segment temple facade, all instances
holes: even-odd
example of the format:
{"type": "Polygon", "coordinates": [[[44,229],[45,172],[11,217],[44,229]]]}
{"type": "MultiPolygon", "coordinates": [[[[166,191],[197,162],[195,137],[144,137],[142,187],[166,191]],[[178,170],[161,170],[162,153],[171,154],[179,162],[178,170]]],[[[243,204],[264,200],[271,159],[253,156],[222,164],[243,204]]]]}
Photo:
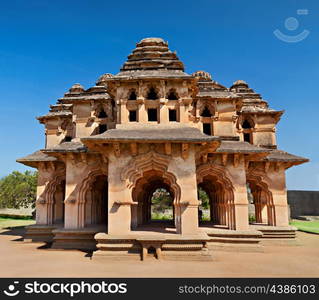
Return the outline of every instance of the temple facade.
{"type": "Polygon", "coordinates": [[[45,148],[16,161],[38,169],[38,180],[36,206],[36,225],[29,227],[25,240],[42,240],[53,243],[52,247],[59,248],[97,249],[95,257],[128,255],[145,257],[154,251],[156,257],[178,257],[183,253],[190,257],[209,258],[210,244],[215,245],[238,238],[244,243],[256,244],[263,238],[292,238],[295,232],[289,225],[285,172],[290,167],[306,162],[307,159],[293,155],[278,149],[276,139],[276,125],[284,112],[270,109],[267,102],[243,80],[237,80],[228,88],[213,80],[210,74],[201,70],[189,75],[175,53],[169,50],[168,43],[160,38],[145,38],[137,44],[118,74],[103,74],[94,86],[86,89],[80,84],[74,84],[55,105],[51,105],[49,113],[36,119],[45,126],[45,148]],[[164,189],[171,196],[173,211],[173,220],[169,222],[152,222],[152,196],[157,189],[164,189]],[[201,221],[201,202],[198,196],[199,188],[209,197],[209,218],[201,221]],[[254,208],[254,219],[249,221],[249,206],[254,208]]]}

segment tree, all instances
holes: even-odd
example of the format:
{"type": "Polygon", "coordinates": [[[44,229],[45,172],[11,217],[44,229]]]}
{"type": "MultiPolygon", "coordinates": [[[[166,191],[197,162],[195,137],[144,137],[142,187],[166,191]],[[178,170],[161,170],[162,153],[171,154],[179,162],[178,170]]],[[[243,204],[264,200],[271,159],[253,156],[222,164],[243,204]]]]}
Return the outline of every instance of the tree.
{"type": "Polygon", "coordinates": [[[19,208],[23,207],[26,208],[32,206],[34,209],[35,205],[36,196],[37,176],[37,172],[27,171],[23,173],[17,171],[13,171],[12,173],[0,179],[0,207],[13,208],[19,208]]]}
{"type": "Polygon", "coordinates": [[[207,209],[209,208],[209,197],[206,192],[205,190],[200,187],[198,189],[198,197],[201,202],[201,204],[202,208],[207,209]]]}
{"type": "Polygon", "coordinates": [[[154,208],[154,211],[158,213],[163,212],[171,207],[172,207],[172,199],[170,193],[164,188],[158,188],[153,194],[151,200],[151,202],[154,208]]]}

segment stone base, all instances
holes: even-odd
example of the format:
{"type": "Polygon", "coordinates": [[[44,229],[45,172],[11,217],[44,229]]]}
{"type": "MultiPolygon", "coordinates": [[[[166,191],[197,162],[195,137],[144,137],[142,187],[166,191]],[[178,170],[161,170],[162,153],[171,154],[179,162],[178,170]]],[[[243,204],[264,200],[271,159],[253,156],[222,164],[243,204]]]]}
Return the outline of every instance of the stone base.
{"type": "Polygon", "coordinates": [[[203,234],[192,236],[186,236],[175,234],[154,234],[150,235],[136,234],[131,234],[119,236],[111,235],[104,233],[97,233],[95,236],[98,251],[94,252],[92,259],[107,259],[124,260],[128,259],[141,260],[147,260],[152,258],[168,260],[197,260],[207,261],[212,260],[211,252],[206,248],[208,236],[203,234]]]}
{"type": "Polygon", "coordinates": [[[263,233],[262,238],[265,239],[295,239],[296,235],[296,230],[298,229],[292,226],[282,227],[270,226],[254,225],[254,229],[258,230],[259,231],[263,233]]]}
{"type": "Polygon", "coordinates": [[[53,243],[51,248],[56,249],[75,249],[80,250],[91,251],[96,250],[96,242],[93,236],[102,229],[98,227],[93,228],[71,229],[59,229],[53,230],[54,237],[53,239],[53,243]]]}
{"type": "Polygon", "coordinates": [[[241,231],[216,228],[212,228],[206,229],[205,227],[205,231],[209,237],[208,244],[208,249],[227,251],[257,252],[262,252],[263,250],[260,242],[263,234],[259,231],[253,230],[241,231]]]}
{"type": "Polygon", "coordinates": [[[27,227],[26,228],[26,232],[24,236],[24,242],[44,242],[49,243],[53,241],[53,230],[57,228],[57,226],[53,225],[31,225],[27,227]]]}

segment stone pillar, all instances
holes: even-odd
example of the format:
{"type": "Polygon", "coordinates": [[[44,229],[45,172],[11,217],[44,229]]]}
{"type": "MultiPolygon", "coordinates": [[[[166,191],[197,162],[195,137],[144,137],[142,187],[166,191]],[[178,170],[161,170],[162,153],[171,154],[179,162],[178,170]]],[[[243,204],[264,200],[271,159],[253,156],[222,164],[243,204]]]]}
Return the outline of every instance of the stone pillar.
{"type": "Polygon", "coordinates": [[[274,168],[271,168],[267,174],[271,182],[269,188],[272,194],[275,213],[275,218],[276,226],[281,227],[285,227],[289,226],[289,219],[288,210],[287,195],[285,177],[285,171],[284,166],[279,165],[275,166],[274,164],[274,168]]]}
{"type": "Polygon", "coordinates": [[[232,182],[234,189],[234,204],[235,220],[235,224],[232,224],[230,229],[241,230],[249,230],[248,206],[248,202],[246,182],[246,176],[244,159],[243,155],[233,154],[226,167],[228,171],[232,178],[232,182]]]}
{"type": "MultiPolygon", "coordinates": [[[[165,99],[163,99],[163,104],[161,101],[160,108],[160,122],[161,124],[165,124],[169,123],[169,110],[166,104],[165,103],[165,99]]],[[[162,102],[162,99],[161,100],[162,102]]]]}
{"type": "Polygon", "coordinates": [[[148,117],[147,110],[143,101],[143,99],[139,99],[138,101],[139,101],[138,115],[138,119],[139,123],[144,123],[148,122],[148,117]]]}
{"type": "Polygon", "coordinates": [[[108,173],[108,182],[109,186],[108,191],[108,234],[118,235],[123,234],[128,234],[131,229],[131,204],[133,201],[131,198],[131,190],[127,189],[126,182],[121,179],[121,171],[126,168],[130,157],[117,157],[111,152],[109,156],[108,173]]]}
{"type": "Polygon", "coordinates": [[[38,167],[37,191],[36,202],[36,224],[39,225],[49,225],[48,204],[48,199],[46,199],[45,191],[46,185],[47,185],[49,181],[53,180],[53,172],[45,168],[45,164],[44,163],[40,163],[38,167]]]}
{"type": "Polygon", "coordinates": [[[126,106],[126,100],[122,99],[120,101],[120,122],[121,124],[125,124],[128,123],[129,119],[128,118],[128,114],[129,114],[128,110],[126,106]]]}
{"type": "Polygon", "coordinates": [[[197,185],[196,176],[195,153],[193,145],[189,145],[188,155],[183,158],[181,156],[177,156],[173,157],[169,165],[168,171],[173,173],[176,177],[178,186],[180,187],[181,193],[179,201],[175,206],[175,221],[176,225],[177,233],[185,235],[193,235],[199,232],[198,223],[198,208],[199,202],[197,198],[197,185]]]}

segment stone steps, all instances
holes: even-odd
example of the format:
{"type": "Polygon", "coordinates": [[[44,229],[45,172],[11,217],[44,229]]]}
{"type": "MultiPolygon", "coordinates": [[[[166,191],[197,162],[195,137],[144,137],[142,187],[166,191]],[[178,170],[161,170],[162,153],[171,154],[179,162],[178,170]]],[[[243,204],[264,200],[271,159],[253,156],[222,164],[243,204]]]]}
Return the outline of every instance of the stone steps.
{"type": "Polygon", "coordinates": [[[26,228],[26,232],[24,236],[24,242],[44,242],[49,243],[53,241],[54,235],[52,231],[57,228],[56,226],[40,225],[31,225],[26,228]]]}

